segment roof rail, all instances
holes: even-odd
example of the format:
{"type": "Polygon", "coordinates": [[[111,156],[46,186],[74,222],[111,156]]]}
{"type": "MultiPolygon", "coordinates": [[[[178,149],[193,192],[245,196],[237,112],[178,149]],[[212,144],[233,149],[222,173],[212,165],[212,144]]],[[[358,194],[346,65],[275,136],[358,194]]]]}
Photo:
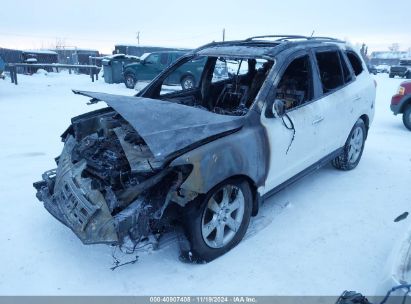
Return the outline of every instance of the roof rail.
{"type": "Polygon", "coordinates": [[[339,42],[343,42],[345,41],[336,38],[330,37],[319,36],[315,36],[313,37],[309,37],[309,39],[322,40],[327,40],[339,42]]]}
{"type": "MultiPolygon", "coordinates": [[[[260,36],[256,36],[250,37],[244,40],[247,41],[251,41],[256,39],[265,38],[273,38],[298,39],[307,39],[307,37],[306,36],[296,35],[262,35],[260,36]]],[[[282,39],[278,39],[276,40],[280,40],[282,39]]]]}
{"type": "Polygon", "coordinates": [[[287,41],[291,39],[303,39],[310,40],[329,41],[342,42],[344,41],[334,38],[330,37],[326,37],[316,36],[312,37],[299,35],[263,35],[259,36],[256,36],[250,37],[244,40],[245,41],[250,41],[263,38],[278,38],[273,41],[287,41]]]}

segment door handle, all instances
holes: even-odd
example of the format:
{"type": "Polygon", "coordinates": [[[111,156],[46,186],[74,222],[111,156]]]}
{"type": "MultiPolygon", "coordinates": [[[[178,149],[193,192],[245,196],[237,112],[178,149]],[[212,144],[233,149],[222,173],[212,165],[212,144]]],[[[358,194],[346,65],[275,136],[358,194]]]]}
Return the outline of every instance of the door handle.
{"type": "Polygon", "coordinates": [[[361,98],[361,96],[357,95],[354,97],[354,101],[359,101],[361,98]]]}
{"type": "Polygon", "coordinates": [[[313,126],[315,124],[317,124],[324,120],[324,117],[318,117],[312,122],[313,126]]]}

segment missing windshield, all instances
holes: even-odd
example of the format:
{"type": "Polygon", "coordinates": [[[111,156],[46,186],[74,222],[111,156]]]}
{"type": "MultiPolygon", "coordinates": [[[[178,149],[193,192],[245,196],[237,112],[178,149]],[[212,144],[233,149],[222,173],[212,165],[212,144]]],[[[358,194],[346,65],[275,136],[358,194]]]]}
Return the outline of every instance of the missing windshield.
{"type": "Polygon", "coordinates": [[[250,108],[259,92],[274,62],[265,59],[249,58],[217,57],[197,56],[172,68],[162,80],[160,79],[157,91],[158,92],[154,98],[165,100],[199,108],[218,114],[242,116],[246,114],[250,108]]]}

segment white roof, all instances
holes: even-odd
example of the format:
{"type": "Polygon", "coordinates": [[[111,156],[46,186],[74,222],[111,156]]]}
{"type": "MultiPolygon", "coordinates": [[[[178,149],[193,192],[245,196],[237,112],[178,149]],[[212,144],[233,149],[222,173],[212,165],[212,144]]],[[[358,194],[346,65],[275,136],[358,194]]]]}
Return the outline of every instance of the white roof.
{"type": "Polygon", "coordinates": [[[382,59],[404,59],[409,57],[411,53],[402,51],[394,52],[386,51],[382,51],[380,52],[372,52],[371,57],[371,58],[382,59]]]}
{"type": "Polygon", "coordinates": [[[43,54],[57,55],[58,54],[54,51],[46,50],[23,50],[23,52],[28,53],[43,54]]]}

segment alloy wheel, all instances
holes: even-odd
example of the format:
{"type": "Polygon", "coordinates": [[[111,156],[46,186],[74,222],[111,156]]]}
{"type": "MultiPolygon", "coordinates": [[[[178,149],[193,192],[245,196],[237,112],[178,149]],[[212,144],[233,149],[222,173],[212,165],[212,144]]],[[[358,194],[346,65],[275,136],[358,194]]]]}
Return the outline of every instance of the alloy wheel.
{"type": "Polygon", "coordinates": [[[207,245],[212,248],[221,248],[227,245],[234,237],[238,231],[243,221],[245,205],[245,198],[240,188],[233,185],[226,185],[218,191],[213,194],[208,201],[202,217],[201,227],[202,237],[207,245]]]}
{"type": "Polygon", "coordinates": [[[362,148],[364,141],[364,135],[363,130],[360,126],[356,127],[352,133],[349,144],[348,156],[348,160],[350,163],[354,163],[357,161],[361,154],[362,148]]]}

